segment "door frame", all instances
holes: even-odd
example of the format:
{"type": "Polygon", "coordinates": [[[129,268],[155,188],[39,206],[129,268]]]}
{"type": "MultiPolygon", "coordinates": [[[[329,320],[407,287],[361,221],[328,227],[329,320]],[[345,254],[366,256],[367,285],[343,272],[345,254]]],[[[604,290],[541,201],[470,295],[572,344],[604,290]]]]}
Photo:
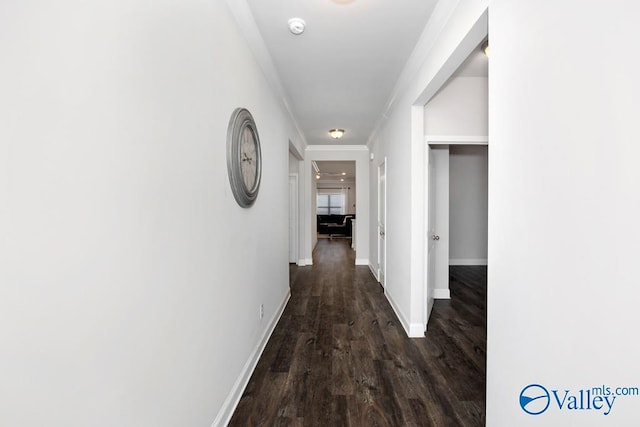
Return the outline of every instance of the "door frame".
{"type": "Polygon", "coordinates": [[[302,243],[300,249],[300,255],[305,265],[313,265],[312,253],[315,243],[316,213],[313,207],[316,202],[311,199],[315,197],[315,180],[311,161],[356,161],[356,211],[355,265],[369,266],[371,228],[370,223],[373,218],[370,214],[371,207],[369,203],[371,181],[370,170],[370,160],[369,147],[365,145],[349,145],[339,146],[309,145],[305,150],[304,165],[301,169],[300,181],[303,188],[301,206],[302,243]]]}
{"type": "Polygon", "coordinates": [[[427,284],[427,318],[429,317],[435,299],[449,299],[448,286],[446,290],[442,288],[442,282],[448,282],[448,274],[444,264],[448,267],[449,247],[449,144],[427,144],[425,148],[426,156],[425,166],[426,170],[425,199],[427,215],[426,219],[427,231],[425,238],[426,262],[425,260],[426,270],[425,276],[427,284]],[[435,155],[436,151],[446,147],[446,155],[442,154],[435,155]],[[435,243],[433,235],[438,237],[435,243]]]}
{"type": "Polygon", "coordinates": [[[289,235],[289,263],[299,264],[300,255],[299,254],[299,207],[298,196],[299,190],[298,173],[290,173],[288,182],[289,184],[289,234],[293,230],[293,235],[289,235]]]}
{"type": "MultiPolygon", "coordinates": [[[[427,224],[427,232],[424,237],[425,259],[424,290],[425,299],[424,324],[426,329],[431,312],[431,307],[429,303],[430,298],[438,299],[435,294],[430,296],[429,277],[429,241],[430,237],[428,233],[429,216],[435,213],[430,211],[435,207],[430,206],[429,201],[429,178],[431,165],[429,159],[430,152],[430,147],[464,145],[469,145],[488,146],[488,136],[458,136],[426,135],[424,138],[425,162],[425,180],[424,184],[425,216],[425,224],[427,224]]],[[[445,294],[437,296],[445,297],[445,294]]]]}
{"type": "Polygon", "coordinates": [[[411,191],[410,224],[411,234],[417,238],[411,240],[410,251],[420,262],[411,262],[409,281],[411,300],[416,302],[410,309],[403,324],[407,333],[411,337],[424,337],[427,321],[426,298],[426,275],[424,237],[426,233],[426,209],[424,197],[426,191],[424,187],[426,181],[425,172],[425,140],[424,109],[426,104],[433,98],[460,66],[469,56],[488,36],[488,9],[485,7],[475,22],[471,23],[462,39],[453,49],[440,66],[433,70],[423,88],[418,90],[411,104],[411,126],[410,159],[411,172],[410,185],[411,191]]]}
{"type": "Polygon", "coordinates": [[[387,159],[386,155],[378,166],[378,191],[377,228],[378,234],[377,238],[378,256],[378,270],[377,275],[378,281],[385,291],[386,287],[387,263],[386,224],[387,218],[387,159]],[[381,229],[381,218],[384,218],[384,229],[381,229]],[[384,193],[384,201],[382,204],[380,195],[384,193]],[[385,176],[383,181],[380,176],[385,176]],[[382,257],[382,264],[380,261],[382,257]]]}

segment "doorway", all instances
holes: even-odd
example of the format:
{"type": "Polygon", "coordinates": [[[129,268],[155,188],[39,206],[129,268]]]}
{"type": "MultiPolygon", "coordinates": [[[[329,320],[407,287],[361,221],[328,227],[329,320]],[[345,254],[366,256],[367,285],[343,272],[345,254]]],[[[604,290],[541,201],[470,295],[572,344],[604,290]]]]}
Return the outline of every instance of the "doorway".
{"type": "Polygon", "coordinates": [[[298,201],[298,174],[289,174],[289,263],[298,263],[298,232],[299,228],[298,201]]]}
{"type": "Polygon", "coordinates": [[[430,315],[435,299],[450,299],[449,272],[450,266],[487,265],[488,159],[487,138],[479,137],[473,144],[453,139],[445,141],[428,141],[427,152],[428,200],[427,212],[428,234],[425,244],[427,251],[427,310],[430,315]]]}
{"type": "Polygon", "coordinates": [[[302,160],[302,156],[296,146],[289,140],[289,173],[288,177],[289,193],[288,201],[289,203],[288,209],[289,217],[288,231],[289,247],[289,263],[301,264],[302,257],[301,250],[301,206],[300,202],[301,198],[301,192],[300,169],[303,164],[302,160]]]}
{"type": "Polygon", "coordinates": [[[317,239],[347,239],[350,247],[354,238],[356,215],[356,161],[312,161],[315,189],[315,212],[317,239]]]}
{"type": "Polygon", "coordinates": [[[427,160],[427,170],[428,182],[426,187],[428,192],[427,207],[427,239],[425,245],[427,249],[427,319],[431,313],[435,299],[448,298],[449,294],[443,295],[442,288],[448,289],[448,243],[449,226],[448,210],[449,164],[448,160],[449,152],[448,146],[428,145],[426,150],[427,160]],[[447,281],[447,287],[442,283],[447,281]]]}
{"type": "Polygon", "coordinates": [[[386,157],[378,168],[378,275],[378,280],[382,287],[385,288],[386,264],[386,213],[387,209],[386,198],[386,157]]]}

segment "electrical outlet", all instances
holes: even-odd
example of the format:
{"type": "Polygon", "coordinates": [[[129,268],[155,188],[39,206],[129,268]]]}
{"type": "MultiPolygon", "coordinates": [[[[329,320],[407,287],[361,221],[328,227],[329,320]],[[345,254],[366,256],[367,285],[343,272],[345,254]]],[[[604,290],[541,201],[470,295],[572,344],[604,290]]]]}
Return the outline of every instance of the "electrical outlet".
{"type": "Polygon", "coordinates": [[[260,304],[259,311],[259,315],[260,319],[262,319],[264,315],[264,309],[263,304],[260,304]]]}

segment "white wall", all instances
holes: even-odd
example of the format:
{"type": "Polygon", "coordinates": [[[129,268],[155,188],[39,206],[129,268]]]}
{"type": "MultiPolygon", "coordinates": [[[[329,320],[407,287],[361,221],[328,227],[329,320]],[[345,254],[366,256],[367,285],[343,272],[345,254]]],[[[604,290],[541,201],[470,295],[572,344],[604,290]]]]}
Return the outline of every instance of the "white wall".
{"type": "Polygon", "coordinates": [[[424,108],[424,123],[426,135],[471,136],[486,136],[488,132],[488,79],[484,77],[454,77],[448,81],[444,88],[434,96],[424,108]]]}
{"type": "Polygon", "coordinates": [[[489,190],[488,345],[487,424],[492,426],[537,425],[623,426],[640,425],[639,397],[618,397],[610,414],[606,416],[601,411],[559,410],[553,400],[547,412],[537,416],[526,415],[517,403],[522,387],[535,382],[571,394],[595,385],[640,386],[640,346],[634,331],[640,320],[637,264],[640,251],[640,205],[637,122],[640,105],[640,62],[637,57],[639,3],[615,0],[602,4],[591,2],[559,2],[550,0],[494,1],[489,9],[491,50],[489,115],[491,134],[489,190]]]}
{"type": "Polygon", "coordinates": [[[355,214],[357,209],[356,205],[357,203],[357,197],[356,182],[348,184],[346,191],[347,196],[346,201],[347,206],[345,208],[346,214],[355,214]]]}
{"type": "Polygon", "coordinates": [[[250,361],[288,294],[287,238],[287,149],[288,140],[298,138],[222,1],[162,1],[118,0],[106,2],[6,0],[0,6],[0,33],[3,41],[0,59],[0,299],[0,402],[0,425],[103,426],[210,426],[228,397],[237,398],[250,361]],[[260,194],[251,210],[238,207],[230,191],[226,166],[225,142],[229,116],[237,106],[247,107],[254,115],[261,139],[264,166],[260,194]],[[259,320],[259,304],[264,303],[265,319],[259,320]]]}
{"type": "Polygon", "coordinates": [[[487,265],[487,227],[488,169],[487,146],[481,146],[451,145],[449,151],[449,213],[450,217],[449,230],[449,265],[487,265]]]}
{"type": "Polygon", "coordinates": [[[295,173],[295,174],[299,173],[299,161],[291,151],[289,151],[289,173],[295,173]]]}
{"type": "MultiPolygon", "coordinates": [[[[411,153],[405,138],[410,129],[410,119],[405,119],[401,114],[410,112],[410,108],[403,108],[402,112],[398,112],[391,117],[373,142],[371,148],[375,156],[369,171],[370,189],[370,245],[371,267],[373,271],[378,271],[377,246],[377,209],[378,167],[386,158],[386,202],[387,206],[385,230],[386,248],[385,293],[393,306],[404,327],[408,330],[410,322],[410,307],[411,291],[410,268],[411,262],[420,262],[413,258],[410,248],[411,236],[410,206],[411,194],[410,190],[411,170],[408,166],[411,162],[411,153]]],[[[358,215],[357,223],[363,215],[358,215]]]]}

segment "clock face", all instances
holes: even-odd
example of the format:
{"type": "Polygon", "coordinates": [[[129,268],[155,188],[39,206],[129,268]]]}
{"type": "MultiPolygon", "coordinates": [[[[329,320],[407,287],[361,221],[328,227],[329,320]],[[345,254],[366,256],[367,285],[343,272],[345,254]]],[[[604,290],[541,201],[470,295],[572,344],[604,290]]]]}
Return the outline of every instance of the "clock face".
{"type": "Polygon", "coordinates": [[[261,174],[261,157],[260,142],[256,126],[252,116],[248,110],[239,107],[233,113],[230,120],[227,135],[227,166],[231,186],[235,199],[241,207],[249,207],[254,203],[259,189],[261,174]]]}
{"type": "Polygon", "coordinates": [[[242,176],[244,181],[245,187],[248,189],[253,189],[256,183],[257,173],[257,154],[258,150],[256,138],[250,126],[245,126],[242,132],[241,142],[240,147],[242,176]]]}

